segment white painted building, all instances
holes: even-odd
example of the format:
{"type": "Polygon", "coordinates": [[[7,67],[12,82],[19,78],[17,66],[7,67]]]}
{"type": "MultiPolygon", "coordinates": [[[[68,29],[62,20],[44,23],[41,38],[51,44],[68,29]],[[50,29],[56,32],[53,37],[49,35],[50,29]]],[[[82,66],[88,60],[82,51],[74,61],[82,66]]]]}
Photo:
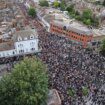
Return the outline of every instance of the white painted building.
{"type": "Polygon", "coordinates": [[[0,43],[0,58],[4,57],[8,57],[20,55],[29,54],[33,53],[38,52],[38,35],[36,31],[30,30],[21,30],[23,31],[19,31],[15,32],[15,33],[12,38],[12,41],[0,43]]]}

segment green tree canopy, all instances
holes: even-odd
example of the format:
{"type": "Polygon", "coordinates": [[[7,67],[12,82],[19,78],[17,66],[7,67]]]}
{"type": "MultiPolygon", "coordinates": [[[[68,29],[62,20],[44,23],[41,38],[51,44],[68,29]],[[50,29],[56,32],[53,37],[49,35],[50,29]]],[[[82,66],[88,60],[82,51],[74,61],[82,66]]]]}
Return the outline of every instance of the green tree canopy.
{"type": "Polygon", "coordinates": [[[93,4],[98,5],[102,4],[101,1],[94,1],[96,2],[93,4]]]}
{"type": "Polygon", "coordinates": [[[105,0],[103,2],[103,6],[105,6],[105,0]]]}
{"type": "Polygon", "coordinates": [[[66,4],[64,0],[62,0],[60,4],[60,8],[63,12],[64,10],[65,12],[66,4]]]}
{"type": "Polygon", "coordinates": [[[91,20],[89,19],[84,19],[83,22],[87,25],[91,25],[91,20]]]}
{"type": "Polygon", "coordinates": [[[83,11],[82,17],[86,19],[90,19],[92,16],[92,11],[89,9],[87,9],[83,11]]]}
{"type": "Polygon", "coordinates": [[[69,95],[69,96],[73,97],[75,94],[75,90],[71,88],[69,88],[67,92],[69,95]]]}
{"type": "Polygon", "coordinates": [[[70,5],[65,9],[69,12],[75,12],[74,7],[74,5],[70,5]]]}
{"type": "Polygon", "coordinates": [[[98,27],[99,25],[99,18],[95,17],[92,17],[91,22],[92,22],[92,26],[98,27]]]}
{"type": "Polygon", "coordinates": [[[76,16],[79,16],[81,14],[77,11],[75,11],[76,16]]]}
{"type": "Polygon", "coordinates": [[[40,0],[39,3],[40,6],[44,6],[48,7],[49,5],[48,1],[46,0],[40,0]]]}
{"type": "Polygon", "coordinates": [[[31,7],[30,7],[28,11],[28,14],[33,17],[36,16],[36,12],[35,8],[31,7]]]}
{"type": "Polygon", "coordinates": [[[57,8],[61,5],[60,4],[57,0],[55,0],[53,4],[54,7],[57,8]]]}
{"type": "Polygon", "coordinates": [[[46,73],[46,68],[38,59],[34,58],[26,58],[18,64],[16,64],[11,73],[11,74],[4,76],[0,81],[0,105],[46,105],[46,101],[48,90],[48,77],[46,73]]]}
{"type": "Polygon", "coordinates": [[[85,25],[97,27],[99,26],[99,18],[94,16],[91,10],[89,9],[85,9],[81,15],[78,10],[75,10],[74,6],[76,5],[69,5],[69,7],[68,5],[66,9],[68,12],[68,16],[69,14],[70,18],[74,18],[78,20],[83,22],[85,25]]]}
{"type": "Polygon", "coordinates": [[[83,87],[82,90],[83,95],[86,96],[88,95],[89,91],[90,90],[86,87],[83,87]]]}

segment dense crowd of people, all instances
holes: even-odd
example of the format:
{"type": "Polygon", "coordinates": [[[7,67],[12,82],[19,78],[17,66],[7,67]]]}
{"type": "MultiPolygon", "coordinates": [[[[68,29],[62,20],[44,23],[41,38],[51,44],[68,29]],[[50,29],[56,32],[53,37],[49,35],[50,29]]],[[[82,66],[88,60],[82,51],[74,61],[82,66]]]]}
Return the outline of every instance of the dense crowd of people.
{"type": "Polygon", "coordinates": [[[100,89],[104,83],[105,81],[105,58],[98,53],[96,53],[95,49],[85,49],[81,46],[75,43],[74,43],[69,39],[63,36],[56,35],[45,31],[45,30],[38,21],[34,21],[34,23],[36,27],[39,31],[38,30],[39,36],[39,45],[42,50],[41,53],[38,54],[40,59],[47,65],[48,69],[49,80],[49,84],[50,88],[54,88],[57,89],[61,97],[62,103],[62,105],[86,105],[87,101],[89,101],[90,100],[98,104],[88,104],[91,105],[104,105],[105,103],[105,99],[104,101],[105,95],[105,93],[101,101],[100,102],[97,95],[101,91],[100,89]],[[89,100],[83,97],[83,94],[82,89],[83,87],[87,87],[89,90],[89,98],[90,96],[89,100]],[[71,88],[75,91],[75,95],[72,97],[69,96],[68,91],[69,88],[71,88]],[[96,98],[97,96],[97,100],[96,98]]]}
{"type": "MultiPolygon", "coordinates": [[[[62,105],[105,105],[105,91],[103,87],[104,87],[105,83],[105,58],[95,51],[95,49],[86,49],[67,38],[63,36],[58,35],[47,32],[43,26],[41,24],[38,19],[33,19],[35,20],[31,20],[36,29],[37,29],[39,37],[39,48],[42,50],[36,55],[47,65],[48,69],[49,83],[49,88],[53,88],[57,90],[60,95],[62,101],[62,105]],[[84,88],[85,86],[89,91],[87,95],[87,96],[84,97],[82,89],[84,88]],[[74,96],[70,96],[70,95],[68,92],[69,88],[70,90],[72,88],[75,92],[74,96]],[[88,104],[89,101],[91,101],[92,102],[88,104]]],[[[5,59],[1,59],[1,63],[3,62],[10,65],[12,61],[13,62],[13,65],[24,57],[15,57],[13,58],[5,59]]],[[[12,64],[11,67],[13,66],[12,64]]]]}

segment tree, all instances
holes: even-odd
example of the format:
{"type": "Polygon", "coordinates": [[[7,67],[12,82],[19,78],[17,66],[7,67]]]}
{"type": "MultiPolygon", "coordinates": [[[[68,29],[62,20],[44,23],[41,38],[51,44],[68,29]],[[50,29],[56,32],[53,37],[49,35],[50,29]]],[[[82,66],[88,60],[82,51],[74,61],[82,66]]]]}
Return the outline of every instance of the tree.
{"type": "Polygon", "coordinates": [[[61,5],[60,4],[57,0],[55,1],[54,1],[53,5],[56,9],[57,8],[61,5]]]}
{"type": "Polygon", "coordinates": [[[60,4],[60,9],[63,11],[65,11],[66,4],[64,0],[62,0],[60,4]]]}
{"type": "Polygon", "coordinates": [[[48,1],[46,0],[40,0],[39,3],[40,6],[44,6],[48,7],[49,5],[48,1]]]}
{"type": "Polygon", "coordinates": [[[91,18],[92,26],[98,27],[99,25],[99,18],[95,17],[93,17],[91,18]]]}
{"type": "Polygon", "coordinates": [[[81,16],[79,12],[77,10],[76,12],[73,4],[71,5],[69,5],[66,9],[66,11],[68,11],[69,16],[78,20],[81,20],[81,16]]]}
{"type": "Polygon", "coordinates": [[[86,96],[88,95],[89,91],[87,87],[83,87],[82,90],[83,95],[86,96]]]}
{"type": "Polygon", "coordinates": [[[18,64],[16,64],[11,73],[11,74],[4,76],[0,81],[0,105],[46,105],[46,101],[48,90],[48,77],[46,73],[46,68],[38,59],[34,58],[26,58],[18,64]]]}
{"type": "Polygon", "coordinates": [[[71,5],[69,6],[65,9],[69,12],[75,12],[74,7],[74,5],[71,5]]]}
{"type": "Polygon", "coordinates": [[[83,12],[82,16],[82,20],[84,24],[88,25],[92,25],[92,21],[93,23],[92,18],[93,18],[92,11],[89,9],[85,9],[83,12]]]}
{"type": "Polygon", "coordinates": [[[92,16],[92,11],[89,9],[87,9],[83,11],[82,17],[86,19],[90,19],[92,16]]]}
{"type": "Polygon", "coordinates": [[[77,11],[75,11],[76,16],[80,16],[80,13],[77,11]]]}
{"type": "Polygon", "coordinates": [[[75,19],[78,19],[76,20],[81,21],[81,16],[77,15],[76,15],[75,19]]]}
{"type": "Polygon", "coordinates": [[[95,1],[95,5],[99,5],[102,4],[101,1],[95,1]]]}
{"type": "Polygon", "coordinates": [[[71,88],[69,88],[68,91],[68,95],[72,97],[75,95],[75,90],[71,88]]]}
{"type": "Polygon", "coordinates": [[[103,2],[103,6],[105,6],[105,0],[103,2]]]}
{"type": "Polygon", "coordinates": [[[28,14],[33,17],[36,16],[36,12],[35,8],[31,7],[30,7],[28,11],[28,14]]]}
{"type": "Polygon", "coordinates": [[[91,20],[89,19],[85,19],[83,20],[84,24],[89,25],[91,25],[91,20]]]}

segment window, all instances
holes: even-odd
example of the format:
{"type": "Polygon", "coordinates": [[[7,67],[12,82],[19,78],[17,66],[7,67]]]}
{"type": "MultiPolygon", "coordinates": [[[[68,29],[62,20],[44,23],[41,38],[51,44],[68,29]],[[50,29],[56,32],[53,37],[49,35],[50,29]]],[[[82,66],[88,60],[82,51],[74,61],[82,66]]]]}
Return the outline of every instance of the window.
{"type": "Polygon", "coordinates": [[[81,35],[79,32],[78,35],[81,35]]]}
{"type": "Polygon", "coordinates": [[[23,53],[25,51],[23,50],[19,50],[19,53],[23,53]]]}
{"type": "Polygon", "coordinates": [[[76,35],[75,38],[76,39],[77,39],[76,35]]]}
{"type": "Polygon", "coordinates": [[[14,54],[15,54],[14,50],[13,53],[14,54]]]}
{"type": "Polygon", "coordinates": [[[23,52],[23,50],[20,51],[23,52]]]}
{"type": "Polygon", "coordinates": [[[32,51],[36,50],[34,49],[36,48],[31,48],[32,51]]]}
{"type": "Polygon", "coordinates": [[[18,47],[23,47],[23,44],[19,44],[21,45],[18,45],[18,47]]]}

